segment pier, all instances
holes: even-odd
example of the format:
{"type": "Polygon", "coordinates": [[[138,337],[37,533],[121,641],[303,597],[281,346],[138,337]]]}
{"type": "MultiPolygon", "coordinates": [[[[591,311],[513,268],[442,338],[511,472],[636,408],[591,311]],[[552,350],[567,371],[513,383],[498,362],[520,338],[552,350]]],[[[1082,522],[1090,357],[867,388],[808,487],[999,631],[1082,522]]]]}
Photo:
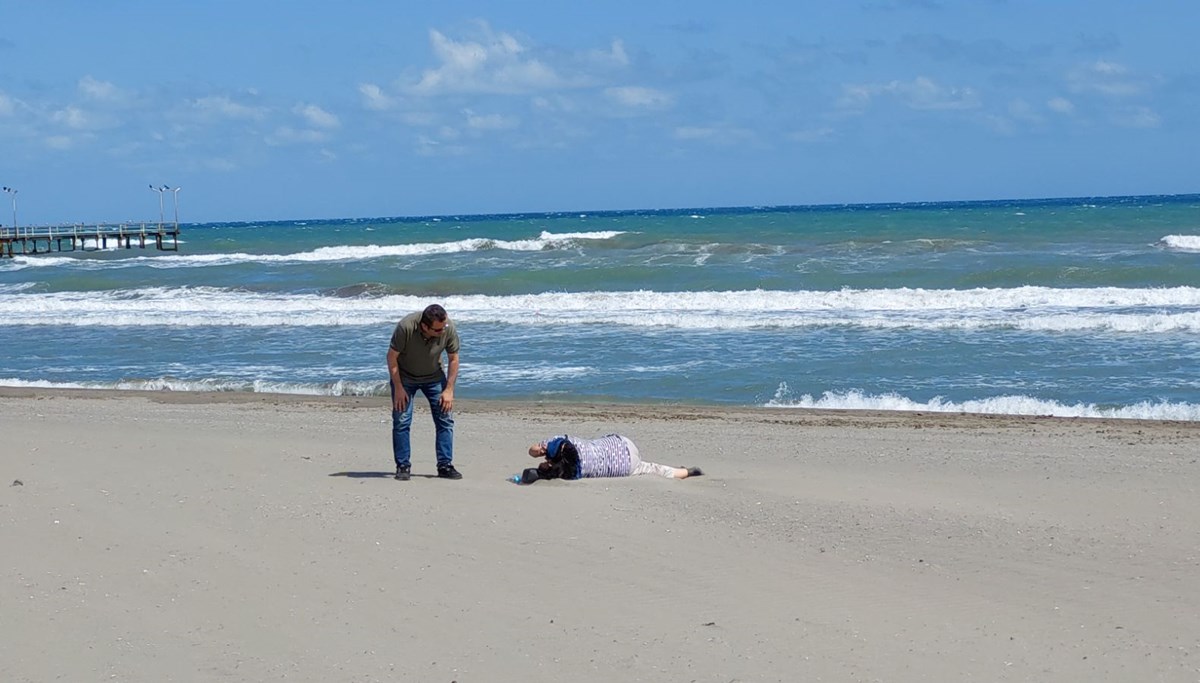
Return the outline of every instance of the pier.
{"type": "Polygon", "coordinates": [[[125,249],[152,247],[160,251],[178,251],[179,224],[151,223],[90,224],[83,224],[10,228],[0,228],[0,258],[57,252],[88,251],[104,251],[110,248],[125,249]]]}

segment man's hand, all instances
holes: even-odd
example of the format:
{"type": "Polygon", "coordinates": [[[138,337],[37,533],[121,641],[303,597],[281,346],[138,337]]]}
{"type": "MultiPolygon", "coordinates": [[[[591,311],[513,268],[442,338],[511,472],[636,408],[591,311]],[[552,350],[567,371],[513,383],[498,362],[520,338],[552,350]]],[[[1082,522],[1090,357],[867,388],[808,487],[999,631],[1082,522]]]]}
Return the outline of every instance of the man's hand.
{"type": "Polygon", "coordinates": [[[454,391],[452,387],[447,387],[441,392],[440,404],[442,411],[446,413],[452,412],[454,400],[454,391]]]}
{"type": "Polygon", "coordinates": [[[402,384],[397,383],[395,390],[395,394],[393,402],[393,410],[399,412],[403,412],[407,406],[409,398],[402,384]]]}

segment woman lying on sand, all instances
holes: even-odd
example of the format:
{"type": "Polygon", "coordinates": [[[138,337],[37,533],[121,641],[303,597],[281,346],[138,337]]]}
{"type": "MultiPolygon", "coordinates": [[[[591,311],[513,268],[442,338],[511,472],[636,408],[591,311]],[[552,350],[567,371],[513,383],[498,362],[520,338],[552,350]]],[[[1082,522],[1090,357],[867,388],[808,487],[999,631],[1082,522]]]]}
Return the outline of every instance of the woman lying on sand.
{"type": "Polygon", "coordinates": [[[646,474],[657,474],[664,477],[681,479],[704,474],[698,467],[671,467],[641,460],[637,446],[629,438],[616,434],[610,434],[594,439],[582,439],[565,435],[553,437],[531,445],[529,449],[530,456],[545,459],[537,467],[525,469],[521,476],[513,478],[523,484],[530,484],[540,479],[569,479],[630,476],[646,474]]]}

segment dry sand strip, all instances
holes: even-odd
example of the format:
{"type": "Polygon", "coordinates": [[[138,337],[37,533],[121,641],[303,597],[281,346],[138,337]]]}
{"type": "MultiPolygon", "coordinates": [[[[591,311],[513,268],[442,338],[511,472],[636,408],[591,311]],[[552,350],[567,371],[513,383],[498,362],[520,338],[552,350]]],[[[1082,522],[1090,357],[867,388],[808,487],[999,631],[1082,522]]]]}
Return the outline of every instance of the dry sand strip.
{"type": "Polygon", "coordinates": [[[7,681],[765,681],[1200,681],[1200,424],[951,415],[701,409],[670,406],[548,405],[459,401],[456,450],[462,482],[433,479],[432,424],[418,401],[412,482],[393,481],[386,400],[272,396],[0,389],[0,680],[7,681]],[[563,431],[585,437],[617,431],[633,438],[650,461],[704,467],[707,476],[682,482],[650,477],[511,485],[504,478],[529,464],[528,443],[563,431]]]}

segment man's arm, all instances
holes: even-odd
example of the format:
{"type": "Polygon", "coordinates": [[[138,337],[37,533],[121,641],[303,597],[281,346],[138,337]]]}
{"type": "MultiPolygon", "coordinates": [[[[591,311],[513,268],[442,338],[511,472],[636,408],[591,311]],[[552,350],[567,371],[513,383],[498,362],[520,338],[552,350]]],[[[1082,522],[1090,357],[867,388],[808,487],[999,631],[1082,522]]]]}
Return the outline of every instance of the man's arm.
{"type": "Polygon", "coordinates": [[[453,409],[454,397],[454,389],[457,377],[459,366],[459,353],[447,353],[447,383],[441,394],[441,407],[444,412],[451,412],[453,409]]]}
{"type": "Polygon", "coordinates": [[[396,411],[404,411],[407,405],[408,397],[402,383],[398,362],[399,354],[393,349],[389,348],[387,355],[387,363],[393,394],[393,409],[396,411]]]}

